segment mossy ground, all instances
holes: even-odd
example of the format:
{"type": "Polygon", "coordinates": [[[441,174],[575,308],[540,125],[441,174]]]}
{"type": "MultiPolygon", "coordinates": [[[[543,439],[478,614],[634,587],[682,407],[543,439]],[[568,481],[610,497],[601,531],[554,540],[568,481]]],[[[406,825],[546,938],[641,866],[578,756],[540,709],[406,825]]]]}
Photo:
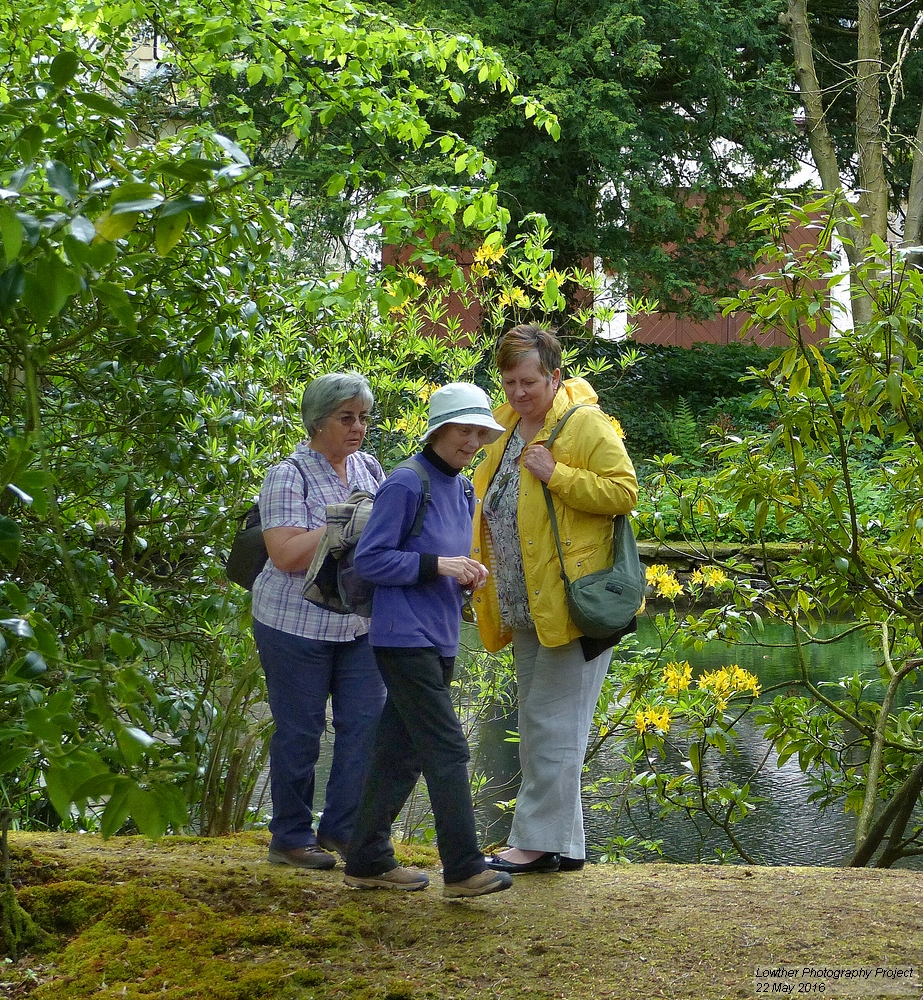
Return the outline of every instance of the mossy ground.
{"type": "Polygon", "coordinates": [[[519,877],[510,891],[473,900],[447,902],[442,896],[436,856],[425,848],[401,849],[400,860],[428,868],[430,890],[412,893],[351,891],[342,884],[342,865],[329,872],[305,872],[266,863],[267,835],[251,834],[218,839],[168,838],[155,844],[139,838],[100,839],[94,836],[12,833],[9,841],[19,902],[52,937],[49,951],[6,962],[0,975],[0,997],[36,1000],[147,1000],[414,1000],[501,997],[511,1000],[673,998],[711,1000],[754,996],[753,972],[757,965],[923,965],[923,873],[907,871],[652,865],[587,867],[579,873],[519,877]]]}

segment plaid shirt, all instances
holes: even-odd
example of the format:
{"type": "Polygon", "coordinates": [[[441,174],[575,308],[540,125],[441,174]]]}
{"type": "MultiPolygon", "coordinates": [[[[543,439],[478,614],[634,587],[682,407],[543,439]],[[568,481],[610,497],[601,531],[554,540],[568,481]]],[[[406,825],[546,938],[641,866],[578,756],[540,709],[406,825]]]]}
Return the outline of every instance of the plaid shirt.
{"type": "MultiPolygon", "coordinates": [[[[346,464],[348,484],[343,483],[326,458],[303,444],[299,444],[291,457],[304,474],[307,485],[307,496],[300,473],[287,461],[274,465],[266,475],[260,492],[259,503],[263,530],[278,527],[298,527],[310,530],[325,525],[326,505],[342,503],[353,490],[362,489],[374,494],[385,477],[381,465],[374,457],[360,451],[348,456],[346,464]]],[[[345,642],[367,633],[369,629],[368,619],[353,615],[337,614],[318,608],[303,597],[305,570],[289,573],[280,570],[268,559],[253,588],[252,611],[254,619],[269,627],[291,634],[320,641],[345,642]]]]}

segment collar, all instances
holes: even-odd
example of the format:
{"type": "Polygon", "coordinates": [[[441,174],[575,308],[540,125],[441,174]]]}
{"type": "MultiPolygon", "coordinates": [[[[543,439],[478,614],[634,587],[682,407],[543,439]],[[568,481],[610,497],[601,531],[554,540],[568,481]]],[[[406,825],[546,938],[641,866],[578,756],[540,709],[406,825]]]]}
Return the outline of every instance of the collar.
{"type": "Polygon", "coordinates": [[[453,477],[458,476],[461,470],[450,465],[443,460],[436,452],[432,445],[428,443],[423,447],[422,456],[440,472],[448,476],[453,477]]]}

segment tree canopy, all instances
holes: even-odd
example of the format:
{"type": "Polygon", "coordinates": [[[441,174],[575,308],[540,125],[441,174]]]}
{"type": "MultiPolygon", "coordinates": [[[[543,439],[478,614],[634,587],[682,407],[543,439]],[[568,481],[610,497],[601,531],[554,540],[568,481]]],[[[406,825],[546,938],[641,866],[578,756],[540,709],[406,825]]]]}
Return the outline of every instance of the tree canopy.
{"type": "Polygon", "coordinates": [[[777,0],[679,3],[672,0],[624,0],[565,5],[554,2],[467,2],[463,0],[394,0],[386,6],[404,17],[455,28],[464,25],[501,53],[523,88],[556,113],[562,130],[560,143],[529,128],[492,96],[476,95],[455,105],[441,105],[441,120],[485,149],[496,163],[501,202],[515,218],[537,210],[548,218],[559,258],[571,264],[597,257],[635,293],[646,292],[665,309],[707,316],[713,310],[714,292],[728,288],[739,270],[752,264],[754,248],[742,220],[730,211],[785,179],[795,166],[797,139],[789,75],[780,50],[777,0]]]}
{"type": "MultiPolygon", "coordinates": [[[[78,821],[92,802],[103,833],[117,832],[128,819],[152,836],[195,819],[202,831],[232,825],[262,752],[261,727],[243,708],[262,691],[241,615],[247,605],[221,577],[220,558],[233,527],[232,505],[253,489],[249,476],[274,460],[299,431],[289,423],[299,389],[316,373],[346,366],[372,372],[383,410],[393,421],[403,399],[419,407],[425,361],[461,377],[480,361],[480,352],[460,350],[386,323],[391,309],[411,308],[412,279],[375,280],[360,269],[309,285],[287,282],[288,204],[247,150],[256,131],[253,107],[240,97],[212,100],[229,78],[253,88],[271,81],[273,113],[286,115],[291,143],[312,142],[327,151],[329,197],[341,197],[369,165],[332,142],[327,123],[347,115],[371,145],[390,140],[421,155],[427,174],[389,171],[362,210],[382,237],[417,239],[435,257],[429,237],[463,225],[489,232],[507,221],[486,178],[490,164],[469,142],[432,128],[423,112],[424,92],[410,82],[411,69],[426,65],[432,86],[459,100],[469,87],[498,87],[513,100],[511,79],[498,57],[473,40],[428,32],[349,4],[65,3],[30,1],[0,10],[0,427],[0,662],[3,666],[0,755],[6,799],[33,822],[78,821]],[[157,38],[161,63],[152,79],[138,80],[130,59],[140,40],[157,38]]],[[[523,108],[555,128],[543,110],[523,99],[523,108]]]]}

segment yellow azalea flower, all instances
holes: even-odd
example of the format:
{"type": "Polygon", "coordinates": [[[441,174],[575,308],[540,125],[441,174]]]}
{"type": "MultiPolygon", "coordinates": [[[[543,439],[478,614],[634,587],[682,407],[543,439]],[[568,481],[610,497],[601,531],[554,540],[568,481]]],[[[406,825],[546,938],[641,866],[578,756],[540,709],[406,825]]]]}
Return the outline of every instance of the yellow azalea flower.
{"type": "Polygon", "coordinates": [[[637,712],[634,719],[635,728],[642,734],[650,728],[654,728],[664,733],[669,731],[671,720],[669,709],[665,707],[657,709],[648,707],[637,712]]]}
{"type": "Polygon", "coordinates": [[[609,415],[609,419],[616,433],[620,438],[624,439],[626,435],[622,425],[619,420],[615,417],[609,415]]]}
{"type": "Polygon", "coordinates": [[[410,279],[421,288],[426,288],[426,281],[423,275],[415,271],[410,271],[407,275],[410,279]]]}
{"type": "Polygon", "coordinates": [[[759,695],[761,688],[758,678],[753,674],[741,668],[737,664],[706,672],[699,678],[698,683],[699,688],[711,692],[715,698],[719,708],[723,709],[734,694],[750,694],[755,697],[759,695]]]}
{"type": "Polygon", "coordinates": [[[666,565],[656,564],[646,568],[646,581],[654,590],[657,595],[667,599],[672,600],[684,591],[682,586],[666,565]]]}
{"type": "Polygon", "coordinates": [[[522,308],[527,308],[530,304],[529,298],[521,288],[515,288],[511,290],[502,292],[499,297],[499,302],[501,306],[516,306],[522,308]]]}
{"type": "Polygon", "coordinates": [[[652,709],[647,712],[649,723],[662,732],[665,733],[669,731],[671,718],[669,708],[663,707],[658,711],[652,709]]]}
{"type": "Polygon", "coordinates": [[[490,272],[489,266],[479,262],[473,264],[471,268],[471,276],[475,279],[485,278],[490,272]]]}
{"type": "Polygon", "coordinates": [[[683,592],[682,584],[671,574],[658,580],[656,587],[656,593],[660,596],[668,600],[673,600],[683,592]]]}
{"type": "Polygon", "coordinates": [[[500,244],[487,245],[483,244],[474,252],[474,260],[479,263],[486,264],[498,262],[505,255],[505,248],[500,244]]]}
{"type": "Polygon", "coordinates": [[[555,269],[551,269],[534,283],[535,288],[540,291],[544,291],[546,285],[549,280],[553,280],[559,288],[567,280],[567,275],[555,269]]]}
{"type": "Polygon", "coordinates": [[[691,681],[691,665],[687,662],[679,663],[675,662],[671,662],[665,665],[662,677],[663,682],[666,686],[668,694],[677,695],[681,690],[685,690],[689,688],[691,681]]]}
{"type": "Polygon", "coordinates": [[[713,566],[706,566],[695,571],[691,577],[691,583],[698,585],[702,585],[706,587],[715,588],[727,582],[727,577],[725,573],[717,567],[713,566]]]}

